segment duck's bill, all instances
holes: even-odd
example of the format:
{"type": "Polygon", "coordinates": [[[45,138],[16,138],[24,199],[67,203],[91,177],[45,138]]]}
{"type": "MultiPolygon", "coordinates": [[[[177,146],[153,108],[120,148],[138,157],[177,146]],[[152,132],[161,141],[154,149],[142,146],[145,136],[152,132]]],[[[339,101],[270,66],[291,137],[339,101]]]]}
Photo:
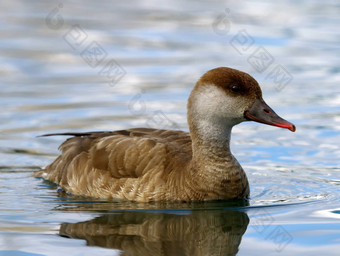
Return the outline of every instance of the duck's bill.
{"type": "Polygon", "coordinates": [[[295,125],[283,119],[279,116],[261,99],[257,99],[250,109],[245,111],[244,114],[245,118],[248,120],[275,126],[288,129],[294,133],[296,129],[295,125]]]}

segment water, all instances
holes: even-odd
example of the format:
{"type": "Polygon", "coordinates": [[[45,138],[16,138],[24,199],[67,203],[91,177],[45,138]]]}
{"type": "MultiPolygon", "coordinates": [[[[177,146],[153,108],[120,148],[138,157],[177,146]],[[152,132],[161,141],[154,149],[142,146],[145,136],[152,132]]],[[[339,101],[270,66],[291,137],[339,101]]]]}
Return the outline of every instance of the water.
{"type": "Polygon", "coordinates": [[[335,1],[283,1],[279,3],[266,1],[219,2],[189,1],[169,1],[161,4],[156,1],[137,1],[126,3],[122,1],[68,1],[56,2],[15,0],[1,3],[0,64],[0,107],[0,255],[236,255],[337,255],[340,248],[340,167],[339,163],[340,149],[340,60],[339,3],[335,1]],[[64,194],[53,185],[31,177],[32,172],[51,162],[58,154],[57,148],[64,138],[57,137],[39,138],[40,134],[52,132],[110,130],[147,126],[187,130],[186,117],[186,100],[194,83],[206,71],[217,66],[230,66],[250,73],[261,83],[265,99],[281,116],[297,125],[296,133],[255,123],[241,124],[233,129],[232,150],[247,172],[251,188],[250,202],[169,203],[138,204],[129,202],[95,201],[64,194]],[[115,74],[105,73],[105,64],[115,60],[115,74]],[[96,58],[86,52],[88,45],[98,45],[96,58]],[[278,66],[280,72],[286,71],[283,82],[272,74],[278,66]],[[268,58],[262,62],[253,54],[257,50],[268,58]]]}

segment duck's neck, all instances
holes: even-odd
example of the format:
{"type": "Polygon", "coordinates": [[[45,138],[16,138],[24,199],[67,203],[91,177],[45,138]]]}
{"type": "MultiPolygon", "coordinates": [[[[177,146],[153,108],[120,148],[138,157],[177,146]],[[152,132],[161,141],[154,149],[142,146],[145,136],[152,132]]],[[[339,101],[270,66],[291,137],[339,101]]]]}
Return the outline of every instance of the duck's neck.
{"type": "Polygon", "coordinates": [[[224,163],[230,161],[232,157],[230,150],[230,138],[232,127],[241,121],[240,119],[234,116],[235,111],[235,106],[223,90],[213,85],[205,84],[198,82],[190,95],[188,102],[188,123],[192,139],[193,153],[193,161],[198,163],[201,162],[205,165],[222,162],[224,163]]]}
{"type": "Polygon", "coordinates": [[[219,163],[225,163],[231,161],[232,155],[230,149],[230,139],[232,127],[222,123],[219,123],[212,125],[203,121],[198,123],[193,123],[190,128],[192,139],[193,161],[202,163],[206,166],[211,165],[215,166],[219,163]]]}
{"type": "Polygon", "coordinates": [[[192,179],[190,186],[194,193],[200,200],[219,199],[225,199],[244,198],[249,196],[249,187],[247,177],[239,163],[230,151],[230,136],[232,127],[213,125],[215,126],[203,127],[199,126],[191,127],[192,145],[193,154],[191,164],[190,171],[192,179]]]}

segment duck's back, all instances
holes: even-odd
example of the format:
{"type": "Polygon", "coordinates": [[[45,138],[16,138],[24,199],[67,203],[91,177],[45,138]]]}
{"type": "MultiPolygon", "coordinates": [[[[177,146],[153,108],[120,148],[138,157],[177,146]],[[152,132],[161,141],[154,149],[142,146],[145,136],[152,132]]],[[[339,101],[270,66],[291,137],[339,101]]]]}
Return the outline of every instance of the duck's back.
{"type": "MultiPolygon", "coordinates": [[[[62,152],[55,161],[42,170],[36,173],[35,176],[44,178],[56,183],[66,191],[75,194],[99,198],[112,198],[145,201],[166,199],[169,186],[182,181],[181,172],[190,162],[192,155],[191,139],[189,134],[181,131],[140,128],[109,132],[100,132],[53,134],[50,135],[69,135],[74,136],[66,141],[59,148],[62,152]]],[[[176,194],[182,192],[178,190],[176,194]]]]}

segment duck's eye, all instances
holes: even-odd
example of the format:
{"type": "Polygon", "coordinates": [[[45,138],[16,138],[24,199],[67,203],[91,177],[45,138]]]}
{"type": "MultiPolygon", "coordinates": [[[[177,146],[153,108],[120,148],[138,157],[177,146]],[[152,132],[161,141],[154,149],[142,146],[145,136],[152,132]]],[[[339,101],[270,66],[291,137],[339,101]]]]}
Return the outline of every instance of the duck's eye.
{"type": "Polygon", "coordinates": [[[232,85],[230,89],[231,91],[235,93],[239,93],[241,90],[241,89],[239,85],[232,85]]]}

